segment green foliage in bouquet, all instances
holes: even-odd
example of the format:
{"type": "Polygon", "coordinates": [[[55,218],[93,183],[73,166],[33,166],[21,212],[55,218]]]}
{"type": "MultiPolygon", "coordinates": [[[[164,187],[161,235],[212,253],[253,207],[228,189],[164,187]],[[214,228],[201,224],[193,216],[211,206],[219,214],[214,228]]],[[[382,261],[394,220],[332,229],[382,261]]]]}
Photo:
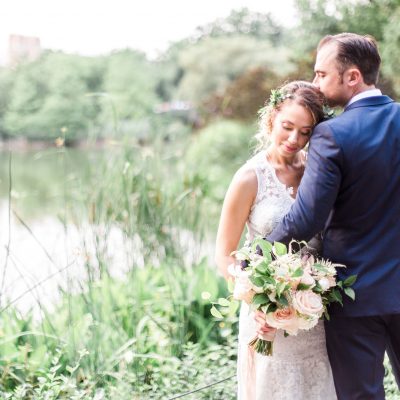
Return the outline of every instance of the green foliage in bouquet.
{"type": "MultiPolygon", "coordinates": [[[[233,311],[232,301],[243,300],[250,304],[252,309],[262,311],[265,315],[266,323],[271,327],[284,330],[285,335],[297,335],[299,330],[308,330],[314,328],[322,316],[329,319],[328,304],[339,302],[343,307],[343,294],[354,300],[355,292],[351,287],[357,279],[356,275],[352,275],[343,281],[337,279],[337,268],[346,267],[340,264],[336,264],[324,259],[316,259],[311,255],[295,250],[302,246],[308,246],[305,242],[292,242],[287,246],[276,241],[273,245],[261,238],[257,238],[234,253],[239,264],[229,266],[229,271],[235,279],[232,295],[229,299],[219,299],[213,305],[211,312],[216,318],[221,318],[233,311]]],[[[272,343],[257,335],[249,344],[254,347],[256,351],[266,355],[272,355],[272,343]]]]}

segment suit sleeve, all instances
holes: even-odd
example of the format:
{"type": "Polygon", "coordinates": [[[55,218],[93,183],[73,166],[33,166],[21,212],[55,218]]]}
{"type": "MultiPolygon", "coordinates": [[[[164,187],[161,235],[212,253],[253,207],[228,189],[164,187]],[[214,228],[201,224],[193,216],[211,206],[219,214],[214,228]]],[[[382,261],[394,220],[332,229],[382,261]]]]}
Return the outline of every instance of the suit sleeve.
{"type": "Polygon", "coordinates": [[[277,241],[288,244],[292,239],[307,241],[323,229],[335,202],[339,189],[342,177],[343,156],[342,152],[335,139],[332,131],[327,122],[324,122],[316,127],[311,138],[306,169],[298,190],[296,200],[289,211],[280,223],[271,233],[266,239],[271,242],[277,241]]]}

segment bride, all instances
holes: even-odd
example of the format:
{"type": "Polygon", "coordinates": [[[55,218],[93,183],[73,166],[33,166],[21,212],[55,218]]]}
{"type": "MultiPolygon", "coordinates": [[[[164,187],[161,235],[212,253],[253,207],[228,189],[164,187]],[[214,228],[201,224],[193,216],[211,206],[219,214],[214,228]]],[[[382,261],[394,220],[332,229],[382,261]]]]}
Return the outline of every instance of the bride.
{"type": "MultiPolygon", "coordinates": [[[[227,280],[231,278],[228,272],[228,266],[236,260],[230,255],[238,246],[245,224],[247,228],[247,239],[251,240],[256,236],[267,236],[289,210],[294,200],[305,166],[306,154],[303,150],[309,141],[314,126],[324,118],[323,107],[324,100],[322,94],[312,84],[302,81],[294,81],[273,92],[269,102],[263,110],[260,121],[260,147],[258,152],[237,171],[229,187],[223,204],[216,242],[216,260],[219,270],[227,280]]],[[[283,332],[264,326],[261,311],[255,316],[246,303],[242,302],[239,321],[239,339],[237,372],[238,382],[238,400],[334,400],[336,397],[331,370],[326,350],[324,329],[322,321],[311,331],[302,331],[296,336],[284,337],[283,332]],[[254,352],[247,344],[258,332],[274,338],[274,356],[264,356],[254,352]]]]}

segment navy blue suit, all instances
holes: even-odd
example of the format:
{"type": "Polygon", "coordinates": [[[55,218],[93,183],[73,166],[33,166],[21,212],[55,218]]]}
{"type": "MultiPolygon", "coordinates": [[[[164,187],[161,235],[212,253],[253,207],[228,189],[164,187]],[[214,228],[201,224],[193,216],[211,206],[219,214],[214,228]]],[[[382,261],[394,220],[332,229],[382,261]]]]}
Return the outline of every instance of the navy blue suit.
{"type": "Polygon", "coordinates": [[[354,287],[357,299],[353,301],[345,296],[343,308],[336,305],[330,308],[331,321],[326,323],[327,346],[339,399],[350,400],[363,399],[384,399],[382,361],[385,349],[388,351],[398,382],[400,377],[400,124],[400,105],[386,96],[375,96],[359,100],[348,106],[339,117],[321,123],[316,127],[311,138],[306,169],[298,191],[296,200],[289,212],[267,239],[287,243],[291,240],[309,240],[318,232],[323,232],[323,247],[322,256],[348,267],[339,270],[340,280],[357,273],[358,279],[354,287]]]}

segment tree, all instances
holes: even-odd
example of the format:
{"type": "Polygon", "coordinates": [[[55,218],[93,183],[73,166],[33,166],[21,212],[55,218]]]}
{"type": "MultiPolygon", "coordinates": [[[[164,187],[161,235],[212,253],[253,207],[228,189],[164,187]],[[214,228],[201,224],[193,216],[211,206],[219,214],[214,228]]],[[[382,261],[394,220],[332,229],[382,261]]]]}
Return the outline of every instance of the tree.
{"type": "MultiPolygon", "coordinates": [[[[145,116],[152,112],[153,108],[160,100],[156,93],[156,87],[158,82],[156,72],[155,65],[149,62],[143,53],[137,51],[125,50],[111,54],[107,60],[107,66],[104,78],[103,90],[110,95],[116,109],[118,116],[121,120],[140,118],[145,116]]],[[[106,120],[110,120],[110,113],[105,112],[106,120]]],[[[104,104],[105,110],[109,109],[109,104],[104,104]]]]}
{"type": "Polygon", "coordinates": [[[273,44],[276,45],[280,43],[284,34],[283,28],[276,23],[270,13],[266,14],[251,11],[247,8],[243,8],[238,10],[233,10],[229,16],[225,18],[220,18],[211,23],[198,27],[194,36],[197,41],[209,37],[221,37],[242,35],[251,36],[261,39],[267,40],[273,44]]]}
{"type": "Polygon", "coordinates": [[[281,76],[290,72],[292,66],[288,60],[289,56],[288,49],[273,47],[269,41],[257,39],[252,36],[209,37],[189,47],[181,52],[179,63],[184,73],[179,85],[177,95],[181,98],[199,104],[214,93],[223,93],[228,84],[237,78],[247,70],[258,66],[267,68],[281,76]]]}
{"type": "Polygon", "coordinates": [[[227,86],[223,94],[214,93],[205,103],[203,107],[208,115],[213,116],[221,116],[227,118],[242,120],[252,120],[256,119],[258,110],[263,106],[265,102],[269,97],[271,90],[282,83],[280,78],[274,73],[262,67],[256,67],[248,70],[243,74],[227,86]]]}
{"type": "Polygon", "coordinates": [[[67,138],[74,138],[86,134],[89,124],[95,122],[99,109],[95,102],[86,96],[92,89],[96,90],[101,83],[101,71],[95,66],[96,60],[72,55],[67,55],[60,52],[48,52],[36,62],[20,65],[13,74],[14,83],[10,92],[10,103],[4,116],[4,125],[7,132],[13,135],[22,135],[30,137],[53,138],[66,134],[67,138]]]}

